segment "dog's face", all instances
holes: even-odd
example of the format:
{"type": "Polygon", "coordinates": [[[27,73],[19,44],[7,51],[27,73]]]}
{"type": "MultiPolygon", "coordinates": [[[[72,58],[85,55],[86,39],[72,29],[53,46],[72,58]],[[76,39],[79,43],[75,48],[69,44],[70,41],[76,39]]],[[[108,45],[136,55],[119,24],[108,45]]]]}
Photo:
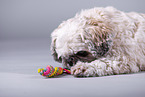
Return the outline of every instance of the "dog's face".
{"type": "Polygon", "coordinates": [[[69,68],[74,65],[79,61],[86,62],[90,62],[105,55],[109,51],[110,43],[111,45],[110,37],[109,39],[111,29],[110,28],[107,24],[102,21],[94,19],[95,18],[81,17],[76,17],[63,22],[52,34],[52,41],[51,45],[52,55],[53,55],[55,60],[63,63],[63,66],[69,68]]]}

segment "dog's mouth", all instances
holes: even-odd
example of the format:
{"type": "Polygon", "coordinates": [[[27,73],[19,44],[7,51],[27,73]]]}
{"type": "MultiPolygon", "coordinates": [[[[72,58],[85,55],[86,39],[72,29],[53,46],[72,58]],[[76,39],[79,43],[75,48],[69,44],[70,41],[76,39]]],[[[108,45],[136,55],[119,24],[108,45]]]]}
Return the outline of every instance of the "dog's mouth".
{"type": "Polygon", "coordinates": [[[78,61],[86,62],[90,63],[88,62],[91,62],[96,59],[92,54],[86,51],[78,51],[80,52],[75,53],[77,54],[71,55],[67,58],[63,57],[62,59],[63,67],[68,68],[70,68],[75,65],[78,61]]]}

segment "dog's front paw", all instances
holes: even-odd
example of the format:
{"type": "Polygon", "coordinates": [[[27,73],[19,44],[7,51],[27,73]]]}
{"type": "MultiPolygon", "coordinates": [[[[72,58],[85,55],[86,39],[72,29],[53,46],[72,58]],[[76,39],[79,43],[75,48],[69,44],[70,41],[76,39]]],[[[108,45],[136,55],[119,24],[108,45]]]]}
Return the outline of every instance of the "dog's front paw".
{"type": "Polygon", "coordinates": [[[88,66],[85,64],[78,64],[80,65],[76,65],[72,67],[71,68],[71,74],[77,77],[85,77],[94,76],[95,74],[94,69],[92,67],[88,66]]]}

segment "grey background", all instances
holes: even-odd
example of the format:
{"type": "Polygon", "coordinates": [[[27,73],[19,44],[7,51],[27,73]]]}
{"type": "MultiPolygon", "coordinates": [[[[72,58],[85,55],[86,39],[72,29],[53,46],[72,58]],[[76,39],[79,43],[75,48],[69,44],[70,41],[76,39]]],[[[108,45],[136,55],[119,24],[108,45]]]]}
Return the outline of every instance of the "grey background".
{"type": "Polygon", "coordinates": [[[28,97],[33,96],[37,97],[41,96],[48,97],[69,97],[87,97],[145,97],[145,72],[134,74],[119,75],[102,77],[86,78],[76,78],[70,75],[63,75],[56,78],[51,79],[42,77],[37,73],[37,69],[43,67],[45,68],[48,65],[58,66],[62,66],[61,64],[54,61],[51,55],[50,48],[51,39],[50,36],[51,32],[63,21],[74,16],[76,13],[81,11],[81,9],[86,9],[90,8],[97,7],[113,6],[120,10],[128,12],[130,11],[134,11],[138,12],[145,13],[145,5],[144,7],[145,1],[143,0],[0,0],[0,97],[28,97]]]}
{"type": "Polygon", "coordinates": [[[76,13],[81,11],[81,9],[86,9],[96,7],[98,7],[113,6],[120,10],[125,11],[135,11],[145,13],[145,5],[144,7],[145,1],[143,0],[0,0],[0,38],[1,40],[10,39],[23,39],[30,38],[28,39],[37,38],[45,38],[49,39],[50,37],[50,33],[63,21],[74,16],[76,13]]]}

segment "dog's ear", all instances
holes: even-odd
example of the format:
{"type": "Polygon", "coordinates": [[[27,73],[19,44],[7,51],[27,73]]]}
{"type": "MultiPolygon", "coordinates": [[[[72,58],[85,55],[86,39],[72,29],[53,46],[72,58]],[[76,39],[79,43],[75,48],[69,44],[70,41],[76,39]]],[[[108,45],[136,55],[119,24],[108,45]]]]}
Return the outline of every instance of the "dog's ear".
{"type": "Polygon", "coordinates": [[[59,25],[57,29],[54,30],[51,34],[52,41],[51,44],[51,49],[52,55],[54,58],[54,60],[59,62],[62,63],[62,57],[60,55],[59,57],[56,51],[56,41],[59,34],[58,35],[58,30],[63,26],[65,25],[66,21],[63,22],[59,25]]]}
{"type": "Polygon", "coordinates": [[[57,38],[52,37],[51,48],[52,56],[53,56],[55,61],[57,61],[61,63],[62,62],[62,58],[60,56],[58,59],[58,55],[55,49],[56,49],[56,45],[55,47],[56,43],[56,40],[57,38]]]}
{"type": "Polygon", "coordinates": [[[112,32],[110,25],[106,22],[99,20],[93,19],[89,19],[87,22],[87,27],[85,29],[85,34],[84,34],[87,40],[87,42],[89,50],[92,54],[93,55],[95,56],[93,57],[97,57],[105,55],[108,51],[109,50],[110,40],[111,30],[112,32]]]}

